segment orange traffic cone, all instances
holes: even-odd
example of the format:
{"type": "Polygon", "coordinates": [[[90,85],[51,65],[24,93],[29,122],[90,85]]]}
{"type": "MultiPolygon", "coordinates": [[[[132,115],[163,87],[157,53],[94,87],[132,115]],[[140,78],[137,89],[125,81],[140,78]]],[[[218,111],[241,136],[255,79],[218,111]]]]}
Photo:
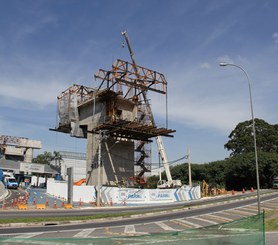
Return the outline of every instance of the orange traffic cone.
{"type": "Polygon", "coordinates": [[[3,202],[3,209],[6,209],[7,208],[5,199],[3,202]]]}
{"type": "Polygon", "coordinates": [[[48,206],[49,204],[48,198],[46,198],[45,206],[48,206]]]}
{"type": "Polygon", "coordinates": [[[65,206],[64,199],[62,199],[62,203],[61,206],[64,207],[65,206]]]}
{"type": "Polygon", "coordinates": [[[82,206],[82,202],[80,197],[79,206],[80,209],[82,206]]]}
{"type": "Polygon", "coordinates": [[[53,208],[57,208],[57,204],[55,199],[54,202],[53,208]]]}
{"type": "Polygon", "coordinates": [[[110,206],[113,206],[112,198],[110,198],[110,206]]]}
{"type": "Polygon", "coordinates": [[[235,191],[233,189],[232,191],[232,195],[234,196],[235,195],[235,191]]]}
{"type": "Polygon", "coordinates": [[[251,192],[254,192],[253,186],[251,189],[251,192]]]}
{"type": "Polygon", "coordinates": [[[245,189],[243,187],[242,192],[243,193],[245,193],[245,189]]]}
{"type": "Polygon", "coordinates": [[[33,205],[36,205],[36,197],[34,197],[33,201],[33,205]]]}

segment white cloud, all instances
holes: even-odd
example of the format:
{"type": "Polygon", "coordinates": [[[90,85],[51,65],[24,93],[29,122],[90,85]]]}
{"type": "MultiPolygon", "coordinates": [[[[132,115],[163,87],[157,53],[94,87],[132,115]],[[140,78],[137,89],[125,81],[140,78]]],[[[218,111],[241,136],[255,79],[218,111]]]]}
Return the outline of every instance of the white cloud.
{"type": "Polygon", "coordinates": [[[227,55],[223,55],[225,56],[221,56],[217,58],[217,61],[218,63],[223,62],[230,63],[234,63],[234,61],[227,55]]]}
{"type": "Polygon", "coordinates": [[[33,107],[41,107],[45,106],[49,104],[55,104],[57,95],[62,91],[66,89],[63,84],[53,81],[42,83],[37,82],[33,81],[24,81],[24,79],[19,82],[1,81],[1,86],[0,95],[3,99],[2,106],[11,107],[19,107],[24,106],[23,102],[33,103],[33,107]]]}
{"type": "Polygon", "coordinates": [[[272,36],[274,40],[274,42],[276,45],[277,47],[278,45],[278,33],[277,32],[272,35],[272,36]]]}
{"type": "Polygon", "coordinates": [[[206,63],[201,63],[200,66],[200,68],[205,69],[210,69],[211,67],[211,65],[209,63],[205,62],[206,63]]]}

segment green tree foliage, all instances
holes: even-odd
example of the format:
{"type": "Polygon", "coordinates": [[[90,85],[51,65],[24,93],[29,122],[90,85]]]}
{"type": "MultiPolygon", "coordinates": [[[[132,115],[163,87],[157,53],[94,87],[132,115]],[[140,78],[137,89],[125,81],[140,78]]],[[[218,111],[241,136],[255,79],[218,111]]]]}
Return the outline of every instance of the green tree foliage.
{"type": "Polygon", "coordinates": [[[49,164],[53,158],[54,157],[51,152],[49,152],[45,151],[43,154],[39,154],[36,158],[33,158],[32,162],[35,163],[45,164],[49,164]]]}
{"type": "MultiPolygon", "coordinates": [[[[252,124],[252,120],[239,123],[229,136],[230,139],[224,146],[227,150],[232,151],[231,156],[238,154],[250,152],[254,152],[254,144],[252,124]]],[[[257,150],[261,152],[274,152],[278,153],[278,125],[272,125],[268,123],[261,119],[255,119],[255,126],[257,145],[257,150]]]]}
{"type": "MultiPolygon", "coordinates": [[[[238,154],[226,160],[225,177],[225,184],[227,189],[241,190],[242,188],[246,188],[250,189],[251,187],[256,188],[257,184],[256,183],[256,175],[254,153],[252,152],[248,153],[238,154]]],[[[278,175],[278,153],[261,152],[258,156],[259,170],[260,184],[261,188],[271,188],[272,182],[274,176],[278,175]]]]}
{"type": "MultiPolygon", "coordinates": [[[[238,124],[229,136],[230,140],[225,144],[225,148],[232,151],[230,158],[224,160],[211,162],[204,164],[191,164],[192,182],[198,183],[204,180],[212,187],[226,187],[226,189],[242,190],[244,188],[250,189],[251,187],[256,188],[256,172],[255,165],[254,142],[252,127],[252,121],[246,121],[238,124]]],[[[271,125],[260,119],[255,119],[255,125],[258,153],[259,175],[261,188],[271,188],[273,178],[278,175],[278,125],[271,125]]],[[[186,163],[171,167],[172,178],[181,180],[183,184],[188,184],[188,163],[186,163]]],[[[155,187],[159,177],[153,178],[152,187],[155,187]]],[[[163,173],[161,178],[166,179],[165,173],[163,173]]]]}

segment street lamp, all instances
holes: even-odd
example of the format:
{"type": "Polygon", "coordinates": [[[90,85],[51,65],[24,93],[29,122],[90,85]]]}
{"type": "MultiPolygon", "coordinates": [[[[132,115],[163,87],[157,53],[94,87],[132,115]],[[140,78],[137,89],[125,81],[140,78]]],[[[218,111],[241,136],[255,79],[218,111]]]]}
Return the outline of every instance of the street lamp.
{"type": "Polygon", "coordinates": [[[260,187],[259,178],[258,161],[257,146],[256,141],[255,122],[254,118],[253,107],[251,89],[251,85],[249,77],[246,71],[240,66],[235,64],[229,63],[220,63],[218,64],[222,67],[229,66],[233,66],[238,68],[241,70],[242,70],[246,77],[248,82],[249,92],[249,96],[251,109],[252,123],[253,134],[254,142],[255,160],[256,169],[256,173],[257,191],[257,197],[258,213],[262,212],[260,211],[260,187]]]}

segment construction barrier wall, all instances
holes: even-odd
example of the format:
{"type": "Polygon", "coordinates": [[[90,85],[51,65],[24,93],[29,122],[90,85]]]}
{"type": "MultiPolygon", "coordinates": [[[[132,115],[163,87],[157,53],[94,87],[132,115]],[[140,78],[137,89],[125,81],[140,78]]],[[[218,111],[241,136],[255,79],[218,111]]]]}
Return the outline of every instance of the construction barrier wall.
{"type": "Polygon", "coordinates": [[[3,182],[0,181],[0,200],[4,198],[8,195],[8,192],[3,183],[3,182]]]}
{"type": "MultiPolygon", "coordinates": [[[[108,203],[112,202],[116,204],[119,203],[119,204],[124,202],[138,204],[170,202],[195,200],[201,198],[200,187],[198,186],[194,187],[184,186],[180,188],[176,189],[143,189],[129,188],[107,187],[101,187],[101,192],[100,196],[103,203],[108,203]]],[[[73,201],[77,201],[81,200],[84,202],[96,202],[96,190],[95,186],[73,186],[73,201]]],[[[47,183],[47,193],[54,196],[67,199],[67,181],[56,181],[49,179],[47,183]]]]}
{"type": "Polygon", "coordinates": [[[142,203],[146,204],[147,203],[154,203],[184,201],[188,201],[202,198],[201,197],[200,190],[200,186],[194,187],[184,186],[177,189],[141,189],[129,188],[107,187],[101,187],[101,198],[104,203],[108,203],[112,200],[115,203],[120,203],[124,202],[131,203],[138,203],[138,204],[142,203]]]}

